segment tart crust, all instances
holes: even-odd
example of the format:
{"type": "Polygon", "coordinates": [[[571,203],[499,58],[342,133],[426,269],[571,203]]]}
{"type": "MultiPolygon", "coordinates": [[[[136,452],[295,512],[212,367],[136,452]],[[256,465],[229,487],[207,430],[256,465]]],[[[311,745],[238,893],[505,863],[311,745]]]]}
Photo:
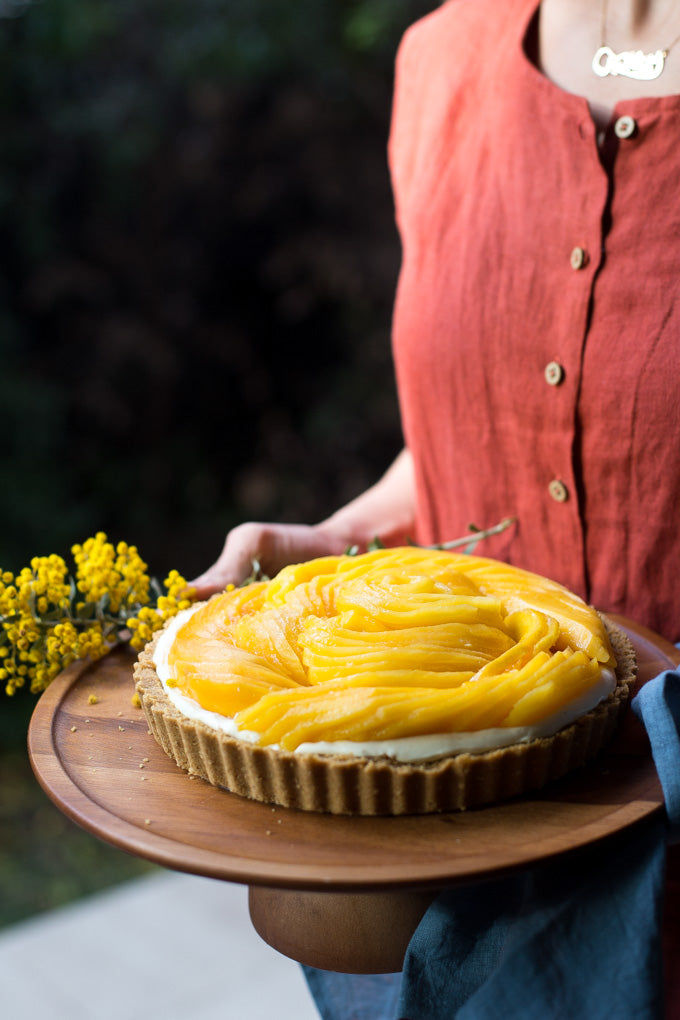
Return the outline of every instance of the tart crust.
{"type": "Polygon", "coordinates": [[[158,635],[140,654],[134,670],[137,690],[152,735],[178,766],[210,783],[256,801],[309,811],[364,815],[399,815],[457,811],[482,806],[536,790],[586,764],[614,736],[628,703],[637,672],[634,650],[626,634],[607,618],[603,618],[617,661],[617,685],[608,698],[584,715],[552,736],[481,753],[458,753],[433,761],[403,764],[390,759],[296,753],[255,745],[229,736],[182,714],[170,701],[153,665],[153,653],[158,635]]]}

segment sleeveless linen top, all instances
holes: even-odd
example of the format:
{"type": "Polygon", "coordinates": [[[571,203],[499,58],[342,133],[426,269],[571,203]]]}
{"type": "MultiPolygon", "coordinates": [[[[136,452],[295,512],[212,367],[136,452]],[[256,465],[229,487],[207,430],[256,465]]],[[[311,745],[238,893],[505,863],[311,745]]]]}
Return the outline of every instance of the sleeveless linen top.
{"type": "Polygon", "coordinates": [[[482,528],[515,514],[518,524],[478,550],[559,580],[602,610],[625,614],[675,640],[680,640],[680,598],[674,589],[680,561],[680,209],[680,96],[620,102],[609,126],[601,159],[587,102],[554,86],[526,56],[525,42],[538,0],[452,0],[408,30],[399,51],[389,152],[403,260],[395,307],[393,346],[406,443],[414,456],[417,486],[417,541],[430,543],[462,536],[470,522],[482,528]]]}

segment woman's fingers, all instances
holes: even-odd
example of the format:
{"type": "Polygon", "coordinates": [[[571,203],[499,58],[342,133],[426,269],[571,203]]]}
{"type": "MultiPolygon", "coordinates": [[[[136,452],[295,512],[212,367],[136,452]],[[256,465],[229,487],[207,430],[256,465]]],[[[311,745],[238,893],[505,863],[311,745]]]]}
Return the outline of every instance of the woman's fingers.
{"type": "Polygon", "coordinates": [[[343,553],[346,543],[319,526],[265,524],[250,522],[237,526],[228,533],[222,552],[214,564],[190,583],[198,598],[205,598],[224,589],[228,584],[238,585],[251,576],[255,562],[264,574],[272,576],[284,566],[323,555],[343,553]]]}

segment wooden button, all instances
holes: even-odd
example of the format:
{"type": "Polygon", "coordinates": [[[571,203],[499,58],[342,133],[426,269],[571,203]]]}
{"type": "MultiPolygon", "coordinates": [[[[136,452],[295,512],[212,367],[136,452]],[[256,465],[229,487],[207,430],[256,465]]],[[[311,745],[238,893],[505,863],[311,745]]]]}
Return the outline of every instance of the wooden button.
{"type": "Polygon", "coordinates": [[[548,384],[552,386],[557,386],[563,381],[564,375],[564,369],[557,361],[551,361],[546,366],[544,372],[545,379],[548,384]]]}
{"type": "Polygon", "coordinates": [[[587,258],[586,251],[582,248],[577,246],[573,248],[570,258],[571,267],[575,270],[579,270],[585,265],[587,258]]]}
{"type": "Polygon", "coordinates": [[[561,503],[567,501],[569,493],[566,485],[561,481],[557,479],[553,479],[549,484],[548,489],[549,493],[553,500],[561,503]]]}
{"type": "Polygon", "coordinates": [[[618,118],[614,125],[614,131],[618,138],[623,139],[629,138],[635,133],[637,125],[634,119],[629,116],[625,115],[618,118]]]}

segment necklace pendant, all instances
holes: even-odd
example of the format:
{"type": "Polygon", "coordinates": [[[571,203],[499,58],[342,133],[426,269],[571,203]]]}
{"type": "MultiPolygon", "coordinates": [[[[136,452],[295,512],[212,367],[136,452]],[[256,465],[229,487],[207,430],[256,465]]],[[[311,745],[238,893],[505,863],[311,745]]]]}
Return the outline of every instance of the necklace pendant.
{"type": "Polygon", "coordinates": [[[617,54],[609,46],[601,46],[596,52],[593,58],[592,65],[593,72],[600,77],[615,76],[622,76],[641,81],[653,80],[659,77],[664,68],[667,51],[662,50],[646,53],[640,50],[636,51],[623,51],[617,54]]]}

